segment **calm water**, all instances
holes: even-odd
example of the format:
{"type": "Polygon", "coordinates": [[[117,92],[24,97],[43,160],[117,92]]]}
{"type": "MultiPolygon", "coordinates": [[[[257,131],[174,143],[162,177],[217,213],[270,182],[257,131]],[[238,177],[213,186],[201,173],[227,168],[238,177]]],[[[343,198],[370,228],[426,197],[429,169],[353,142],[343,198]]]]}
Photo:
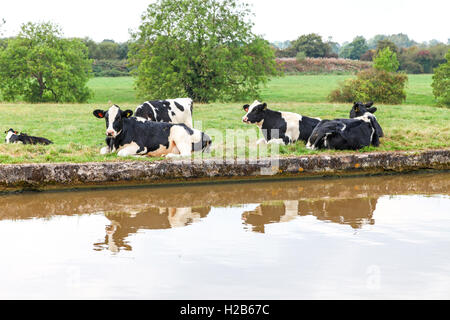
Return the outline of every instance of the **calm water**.
{"type": "Polygon", "coordinates": [[[218,185],[77,192],[48,193],[0,196],[0,299],[131,298],[146,299],[263,299],[434,298],[450,298],[450,173],[382,177],[218,185]]]}

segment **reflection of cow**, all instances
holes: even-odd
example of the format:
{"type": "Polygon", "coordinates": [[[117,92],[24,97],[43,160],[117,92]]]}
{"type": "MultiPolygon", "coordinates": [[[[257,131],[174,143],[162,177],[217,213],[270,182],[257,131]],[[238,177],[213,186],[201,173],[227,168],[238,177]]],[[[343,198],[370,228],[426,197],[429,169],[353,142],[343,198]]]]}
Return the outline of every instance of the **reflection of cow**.
{"type": "Polygon", "coordinates": [[[287,222],[293,219],[298,216],[298,201],[283,201],[281,202],[276,202],[272,203],[262,204],[252,211],[248,211],[243,214],[243,219],[245,223],[252,226],[252,231],[257,232],[264,233],[266,224],[281,222],[287,222]]]}
{"type": "Polygon", "coordinates": [[[298,216],[314,215],[318,220],[328,221],[348,225],[356,229],[360,228],[365,224],[374,224],[373,213],[376,207],[377,199],[371,198],[355,198],[353,199],[331,199],[307,201],[287,201],[268,203],[264,203],[259,206],[253,211],[248,211],[243,214],[243,219],[245,223],[252,226],[252,231],[264,233],[266,224],[291,221],[298,216]]]}
{"type": "Polygon", "coordinates": [[[95,250],[102,250],[107,249],[113,252],[117,252],[120,250],[133,250],[126,240],[130,234],[134,234],[141,230],[145,230],[166,229],[182,227],[192,224],[207,216],[210,211],[210,207],[186,208],[159,208],[153,207],[132,215],[129,213],[106,213],[105,215],[112,223],[106,227],[106,234],[104,242],[94,243],[95,250]]]}

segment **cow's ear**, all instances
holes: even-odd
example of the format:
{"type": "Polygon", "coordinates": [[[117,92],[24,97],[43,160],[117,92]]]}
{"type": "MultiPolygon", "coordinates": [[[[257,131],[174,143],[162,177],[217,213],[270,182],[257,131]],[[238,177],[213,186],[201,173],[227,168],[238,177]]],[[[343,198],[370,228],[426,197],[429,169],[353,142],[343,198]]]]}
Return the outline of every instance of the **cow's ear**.
{"type": "Polygon", "coordinates": [[[127,110],[122,112],[122,117],[127,118],[131,117],[133,115],[133,111],[131,110],[127,110]]]}
{"type": "Polygon", "coordinates": [[[103,119],[105,116],[106,112],[102,110],[96,109],[98,110],[94,110],[93,113],[93,115],[98,118],[103,119]]]}
{"type": "Polygon", "coordinates": [[[376,107],[372,107],[372,108],[367,109],[367,111],[373,114],[377,111],[377,108],[376,107]]]}
{"type": "Polygon", "coordinates": [[[243,109],[247,112],[248,112],[250,105],[247,104],[243,106],[243,109]]]}
{"type": "Polygon", "coordinates": [[[371,101],[367,103],[366,106],[368,108],[373,106],[374,102],[372,101],[371,101]]]}
{"type": "Polygon", "coordinates": [[[357,103],[355,103],[353,107],[353,110],[355,110],[355,112],[359,112],[360,110],[359,104],[357,103]]]}
{"type": "Polygon", "coordinates": [[[262,107],[263,105],[263,110],[266,110],[267,108],[267,103],[263,103],[262,107]]]}

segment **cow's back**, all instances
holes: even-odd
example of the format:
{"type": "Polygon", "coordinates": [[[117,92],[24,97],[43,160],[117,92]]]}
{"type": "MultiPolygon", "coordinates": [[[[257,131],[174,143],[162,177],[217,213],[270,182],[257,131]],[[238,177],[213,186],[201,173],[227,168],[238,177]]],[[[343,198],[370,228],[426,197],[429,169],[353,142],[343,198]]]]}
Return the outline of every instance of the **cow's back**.
{"type": "Polygon", "coordinates": [[[137,107],[135,112],[135,116],[144,119],[159,122],[164,122],[178,124],[184,124],[191,128],[193,127],[192,117],[193,109],[193,101],[189,98],[176,98],[178,99],[156,100],[144,102],[141,106],[137,107]]]}

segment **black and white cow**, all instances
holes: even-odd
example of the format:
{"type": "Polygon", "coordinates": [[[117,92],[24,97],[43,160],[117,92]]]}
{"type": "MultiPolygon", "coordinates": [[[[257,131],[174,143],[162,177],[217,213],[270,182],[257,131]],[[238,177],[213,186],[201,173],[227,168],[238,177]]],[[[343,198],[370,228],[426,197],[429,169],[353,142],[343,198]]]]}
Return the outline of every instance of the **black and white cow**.
{"type": "Polygon", "coordinates": [[[324,149],[351,150],[357,150],[370,145],[378,147],[380,143],[380,136],[377,128],[381,128],[378,123],[375,116],[372,113],[368,112],[362,116],[351,119],[346,119],[324,120],[319,123],[313,131],[306,146],[309,149],[324,149]]]}
{"type": "Polygon", "coordinates": [[[9,144],[10,143],[15,143],[30,144],[34,145],[37,144],[48,145],[53,144],[53,142],[45,138],[40,137],[30,136],[24,133],[20,133],[11,128],[7,131],[5,131],[6,134],[5,143],[9,144]]]}
{"type": "MultiPolygon", "coordinates": [[[[369,113],[373,114],[377,111],[377,107],[373,107],[374,102],[370,102],[366,104],[364,104],[361,102],[355,102],[350,112],[350,118],[355,118],[360,117],[367,113],[369,113]]],[[[375,122],[377,132],[379,137],[384,137],[384,134],[382,129],[378,122],[375,122]]],[[[374,115],[373,116],[376,118],[374,115]]]]}
{"type": "Polygon", "coordinates": [[[249,124],[257,124],[265,138],[258,140],[257,145],[264,142],[268,143],[283,144],[287,145],[295,142],[299,140],[307,141],[313,130],[321,120],[300,115],[295,113],[274,111],[267,108],[267,104],[256,101],[251,105],[244,105],[243,108],[247,113],[242,119],[243,122],[249,124]]]}
{"type": "Polygon", "coordinates": [[[101,149],[100,154],[106,154],[112,152],[118,151],[118,156],[130,156],[145,155],[157,157],[162,156],[173,157],[190,156],[193,151],[208,151],[212,142],[209,136],[198,130],[190,128],[184,124],[177,124],[151,121],[136,117],[132,117],[133,111],[130,110],[122,111],[118,105],[114,105],[107,110],[98,110],[92,111],[95,117],[106,120],[106,142],[108,146],[101,149]]]}
{"type": "Polygon", "coordinates": [[[145,102],[135,110],[135,117],[139,117],[148,120],[159,122],[175,123],[184,124],[190,128],[193,128],[192,114],[193,116],[193,100],[189,98],[176,98],[178,99],[158,100],[145,102]]]}

